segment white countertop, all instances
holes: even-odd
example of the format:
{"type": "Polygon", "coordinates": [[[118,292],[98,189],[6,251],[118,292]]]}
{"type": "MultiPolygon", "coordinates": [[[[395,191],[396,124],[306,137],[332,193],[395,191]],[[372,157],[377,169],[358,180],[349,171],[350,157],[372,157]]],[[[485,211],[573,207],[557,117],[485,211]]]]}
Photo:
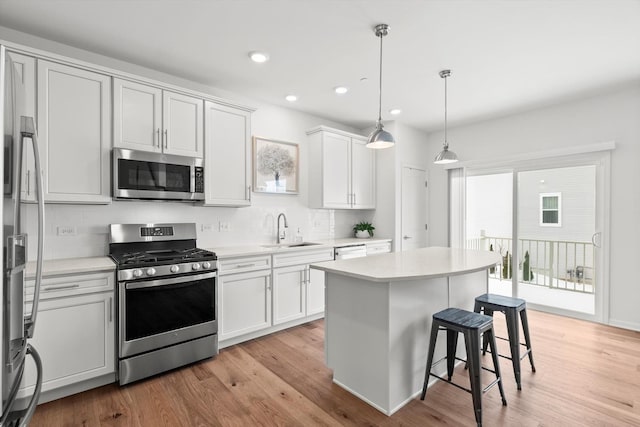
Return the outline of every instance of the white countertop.
{"type": "MultiPolygon", "coordinates": [[[[263,245],[256,244],[251,245],[207,248],[215,253],[220,259],[245,256],[264,255],[270,255],[276,253],[318,249],[325,249],[331,247],[339,247],[360,244],[386,242],[390,242],[392,239],[382,239],[372,238],[368,239],[348,238],[313,240],[308,242],[319,244],[299,247],[291,247],[272,245],[267,244],[263,245]]],[[[46,276],[85,273],[115,270],[116,266],[108,256],[101,257],[91,257],[77,258],[55,259],[45,260],[43,266],[43,274],[46,276]]],[[[28,262],[26,269],[26,278],[30,279],[34,277],[36,267],[34,262],[28,262]]]]}
{"type": "Polygon", "coordinates": [[[317,240],[312,240],[315,242],[322,243],[330,246],[337,247],[341,247],[360,244],[369,244],[378,243],[391,242],[392,239],[378,238],[367,238],[365,239],[361,238],[350,237],[346,238],[340,238],[317,240]]]}
{"type": "Polygon", "coordinates": [[[386,282],[443,277],[469,273],[486,269],[502,261],[500,255],[494,252],[440,247],[430,247],[407,251],[383,254],[366,257],[341,260],[312,264],[310,268],[376,282],[386,282]]]}
{"type": "MultiPolygon", "coordinates": [[[[43,276],[75,274],[80,273],[87,273],[101,271],[114,271],[116,267],[114,262],[110,258],[106,257],[97,257],[75,258],[61,259],[45,260],[43,263],[43,276]]],[[[26,279],[34,278],[36,267],[35,262],[28,262],[26,268],[26,279]]]]}
{"type": "MultiPolygon", "coordinates": [[[[295,247],[287,247],[285,243],[281,246],[273,244],[267,244],[263,245],[251,245],[227,247],[218,247],[208,248],[206,249],[215,252],[218,259],[222,259],[245,256],[268,255],[286,252],[320,249],[326,249],[331,247],[333,245],[319,244],[295,247]]],[[[320,242],[311,242],[315,244],[320,242]]]]}
{"type": "Polygon", "coordinates": [[[359,244],[390,242],[392,239],[380,239],[372,238],[368,239],[348,238],[339,238],[335,239],[331,239],[309,240],[304,242],[317,243],[316,245],[312,245],[299,247],[286,247],[290,242],[282,246],[272,244],[235,246],[225,247],[219,247],[205,248],[216,253],[217,257],[220,259],[244,256],[267,255],[276,253],[317,249],[324,249],[332,247],[341,247],[359,244]]]}

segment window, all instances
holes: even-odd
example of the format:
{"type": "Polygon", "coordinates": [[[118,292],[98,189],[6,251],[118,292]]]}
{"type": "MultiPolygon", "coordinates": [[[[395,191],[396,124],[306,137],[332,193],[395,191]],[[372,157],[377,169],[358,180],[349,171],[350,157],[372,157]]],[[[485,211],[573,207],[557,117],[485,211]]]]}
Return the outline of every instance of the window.
{"type": "Polygon", "coordinates": [[[540,193],[540,226],[554,226],[558,227],[561,226],[561,193],[540,193]]]}

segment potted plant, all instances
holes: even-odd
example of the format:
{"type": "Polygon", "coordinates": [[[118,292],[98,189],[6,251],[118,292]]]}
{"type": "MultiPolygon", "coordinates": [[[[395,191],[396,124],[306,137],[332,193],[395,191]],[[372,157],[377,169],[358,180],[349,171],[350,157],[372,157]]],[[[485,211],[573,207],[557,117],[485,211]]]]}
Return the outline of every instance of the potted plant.
{"type": "Polygon", "coordinates": [[[354,225],[353,229],[357,238],[366,238],[373,237],[373,230],[375,230],[375,228],[372,224],[368,222],[362,221],[355,225],[354,225]]]}

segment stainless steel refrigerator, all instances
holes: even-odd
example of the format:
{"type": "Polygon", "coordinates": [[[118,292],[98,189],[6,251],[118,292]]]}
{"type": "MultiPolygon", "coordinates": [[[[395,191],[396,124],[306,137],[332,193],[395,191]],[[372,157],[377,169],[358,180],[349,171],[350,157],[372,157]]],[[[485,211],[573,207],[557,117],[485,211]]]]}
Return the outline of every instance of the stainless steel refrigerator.
{"type": "Polygon", "coordinates": [[[25,92],[21,73],[11,59],[11,53],[0,45],[0,109],[0,126],[3,135],[4,149],[0,151],[0,162],[3,166],[3,196],[0,200],[3,222],[2,238],[3,250],[2,260],[3,268],[2,280],[0,329],[2,334],[0,370],[2,406],[0,427],[27,425],[32,417],[40,394],[42,382],[42,366],[38,353],[29,342],[33,335],[36,324],[42,268],[44,217],[44,211],[41,170],[39,159],[34,117],[29,117],[25,109],[25,92]],[[22,169],[27,150],[33,150],[37,192],[38,236],[27,236],[26,205],[21,200],[22,169]],[[26,406],[16,404],[16,398],[27,361],[27,356],[31,356],[35,364],[37,379],[33,395],[26,406]],[[28,253],[28,244],[37,244],[36,274],[33,300],[26,298],[25,269],[28,253]]]}

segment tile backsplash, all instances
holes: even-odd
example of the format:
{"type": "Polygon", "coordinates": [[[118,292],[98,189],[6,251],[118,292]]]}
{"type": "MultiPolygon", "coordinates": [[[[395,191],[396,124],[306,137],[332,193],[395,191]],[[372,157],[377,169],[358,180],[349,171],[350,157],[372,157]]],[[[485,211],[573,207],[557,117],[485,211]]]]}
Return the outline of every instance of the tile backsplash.
{"type": "MultiPolygon", "coordinates": [[[[310,209],[297,203],[289,196],[265,196],[251,207],[240,208],[205,207],[186,203],[141,201],[115,201],[109,205],[81,205],[47,204],[45,210],[45,259],[99,256],[108,255],[108,226],[112,223],[138,223],[193,222],[197,223],[198,246],[215,250],[215,247],[275,243],[277,230],[276,221],[279,213],[284,213],[288,219],[287,240],[294,241],[298,227],[304,239],[312,240],[351,236],[353,224],[363,220],[371,220],[374,211],[351,211],[320,209],[310,209]]],[[[27,208],[29,242],[29,259],[34,260],[36,249],[36,207],[30,204],[27,208]]]]}

